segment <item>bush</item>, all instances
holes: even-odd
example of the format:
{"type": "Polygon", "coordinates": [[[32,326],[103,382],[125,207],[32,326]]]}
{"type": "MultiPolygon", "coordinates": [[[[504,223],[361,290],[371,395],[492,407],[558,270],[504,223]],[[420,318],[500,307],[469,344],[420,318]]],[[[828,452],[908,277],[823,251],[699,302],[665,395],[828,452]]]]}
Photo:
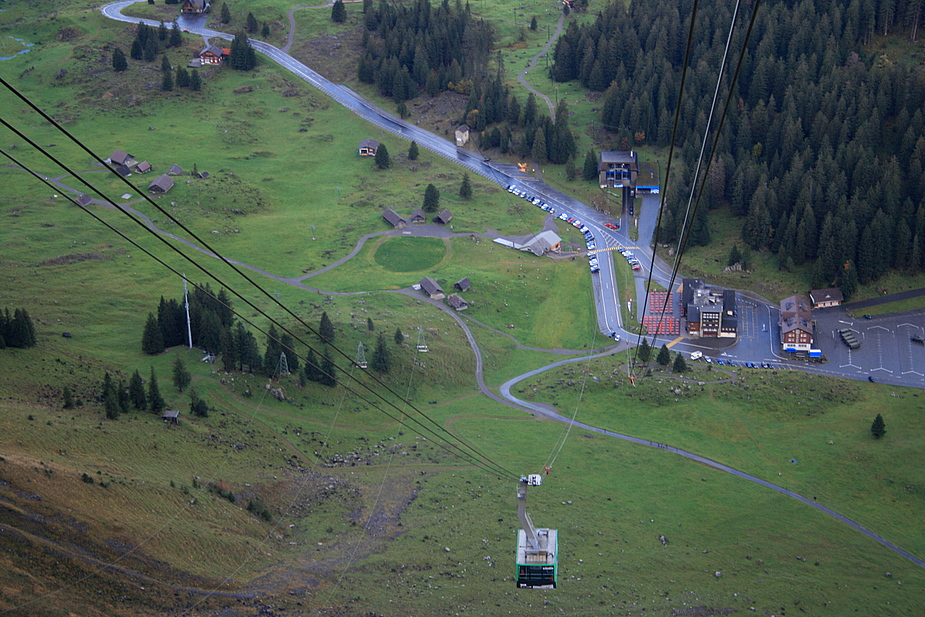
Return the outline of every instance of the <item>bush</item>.
{"type": "Polygon", "coordinates": [[[95,482],[93,478],[85,472],[83,474],[82,472],[81,480],[86,483],[90,484],[94,484],[95,482]]]}

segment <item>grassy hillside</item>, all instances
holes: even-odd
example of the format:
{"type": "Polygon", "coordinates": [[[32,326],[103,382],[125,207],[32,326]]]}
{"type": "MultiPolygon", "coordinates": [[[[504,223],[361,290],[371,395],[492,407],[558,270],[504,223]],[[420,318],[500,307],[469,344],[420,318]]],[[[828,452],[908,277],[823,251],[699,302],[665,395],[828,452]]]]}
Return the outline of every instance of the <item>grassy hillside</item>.
{"type": "MultiPolygon", "coordinates": [[[[599,346],[584,262],[540,260],[468,235],[446,240],[373,237],[353,260],[304,284],[349,296],[323,295],[255,274],[267,291],[313,327],[326,311],[336,326],[336,344],[349,355],[385,333],[395,368],[382,378],[392,395],[343,361],[338,388],[222,371],[182,347],[151,357],[140,352],[141,328],[161,296],[180,298],[182,281],[24,172],[4,164],[0,261],[0,306],[29,309],[39,336],[36,348],[0,350],[0,609],[16,615],[252,615],[256,613],[367,615],[531,614],[551,610],[572,615],[706,615],[732,612],[846,614],[862,607],[875,614],[916,615],[925,582],[922,570],[846,526],[781,495],[662,452],[575,430],[566,436],[564,427],[497,404],[476,391],[473,353],[456,321],[422,299],[393,292],[430,275],[446,287],[466,275],[474,282],[466,318],[481,348],[488,386],[563,357],[516,346],[580,350],[599,346]],[[514,590],[515,487],[440,446],[448,430],[515,475],[535,471],[554,459],[552,475],[529,496],[535,523],[561,530],[560,585],[556,591],[514,590]],[[154,368],[169,408],[181,410],[180,426],[168,426],[153,414],[135,411],[106,421],[98,392],[105,371],[126,382],[135,369],[146,378],[154,368]],[[189,391],[177,392],[169,376],[178,356],[212,409],[205,419],[189,415],[189,391]],[[385,415],[364,400],[364,383],[398,406],[385,415]],[[428,354],[414,353],[418,328],[426,331],[428,354]],[[65,385],[80,402],[74,409],[62,409],[65,385]],[[408,336],[403,345],[393,342],[396,327],[408,336]],[[284,401],[273,397],[266,386],[283,389],[284,401]],[[397,399],[408,398],[426,419],[397,399]]],[[[433,182],[454,214],[454,231],[523,234],[540,228],[539,212],[520,208],[504,191],[475,179],[473,200],[458,199],[459,170],[426,152],[414,163],[404,157],[407,145],[362,123],[287,75],[265,65],[253,73],[208,72],[202,92],[159,92],[159,66],[136,63],[122,76],[107,68],[113,45],[129,48],[131,28],[103,21],[93,7],[50,2],[3,8],[0,35],[34,36],[32,51],[0,64],[0,73],[104,157],[117,147],[152,162],[157,174],[173,163],[211,173],[208,181],[185,177],[157,203],[227,256],[285,278],[303,276],[346,256],[362,235],[387,230],[378,212],[386,205],[409,215],[433,182]],[[355,154],[355,145],[368,136],[388,143],[395,166],[385,173],[355,154]]],[[[552,404],[582,421],[689,449],[810,495],[921,557],[925,548],[911,521],[922,505],[921,446],[916,392],[774,372],[743,373],[736,382],[716,383],[716,372],[700,371],[685,385],[658,374],[632,389],[621,375],[621,356],[560,369],[519,384],[520,396],[552,404]],[[875,443],[865,433],[877,411],[887,419],[887,437],[875,443]]],[[[164,229],[185,237],[176,222],[137,198],[152,177],[132,175],[130,187],[105,176],[93,162],[7,92],[1,95],[2,114],[109,195],[122,196],[164,229]]],[[[302,339],[298,352],[318,342],[304,327],[215,260],[176,245],[302,339]]],[[[94,212],[197,282],[207,277],[115,210],[94,205],[94,212]]],[[[14,135],[4,132],[4,150],[48,177],[68,176],[14,135]]],[[[502,27],[504,3],[494,9],[505,45],[524,51],[514,24],[502,27]]],[[[192,37],[169,54],[177,64],[200,44],[192,37]]],[[[264,329],[269,321],[234,298],[240,313],[264,329]]],[[[321,30],[326,22],[303,11],[296,14],[321,30]]]]}

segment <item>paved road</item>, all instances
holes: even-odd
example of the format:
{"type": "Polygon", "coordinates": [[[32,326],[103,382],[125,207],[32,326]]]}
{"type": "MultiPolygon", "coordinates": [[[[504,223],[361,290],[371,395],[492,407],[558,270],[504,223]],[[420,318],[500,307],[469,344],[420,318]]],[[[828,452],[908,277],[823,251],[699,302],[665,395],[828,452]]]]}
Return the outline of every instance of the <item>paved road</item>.
{"type": "MultiPolygon", "coordinates": [[[[602,225],[611,219],[575,199],[542,183],[515,178],[501,172],[470,152],[455,147],[444,140],[399,119],[372,105],[346,87],[334,85],[281,50],[263,42],[251,40],[253,47],[368,121],[406,139],[413,139],[421,146],[503,186],[511,185],[529,191],[559,211],[580,216],[598,240],[609,246],[630,246],[630,240],[623,232],[610,230],[602,225]]],[[[561,415],[550,406],[530,403],[516,398],[509,391],[513,384],[545,371],[571,362],[582,361],[611,354],[613,350],[560,361],[512,379],[501,386],[502,397],[490,391],[484,382],[482,374],[482,356],[474,337],[463,320],[441,302],[429,302],[450,315],[464,331],[475,355],[477,382],[480,390],[487,396],[505,405],[512,405],[560,422],[646,446],[668,451],[753,482],[799,500],[845,523],[921,567],[925,567],[925,562],[855,522],[816,502],[789,490],[728,466],[666,444],[661,444],[573,421],[561,415]]],[[[607,301],[618,298],[610,259],[602,259],[600,276],[595,277],[594,285],[599,317],[604,331],[621,331],[618,302],[607,301]]],[[[182,16],[177,20],[182,29],[205,36],[232,40],[232,36],[205,28],[205,15],[189,19],[182,16]]],[[[158,22],[121,16],[121,10],[137,0],[124,0],[101,7],[103,14],[118,21],[129,22],[143,21],[157,27],[158,22]]],[[[284,278],[239,262],[233,262],[279,281],[307,288],[299,281],[284,278]]],[[[640,237],[638,251],[651,257],[648,238],[640,237]]],[[[213,257],[211,253],[171,234],[165,234],[213,257]]],[[[139,212],[130,210],[153,228],[154,224],[139,212]]],[[[664,274],[666,265],[657,261],[656,268],[664,274]]],[[[408,289],[399,293],[412,294],[408,289]]]]}

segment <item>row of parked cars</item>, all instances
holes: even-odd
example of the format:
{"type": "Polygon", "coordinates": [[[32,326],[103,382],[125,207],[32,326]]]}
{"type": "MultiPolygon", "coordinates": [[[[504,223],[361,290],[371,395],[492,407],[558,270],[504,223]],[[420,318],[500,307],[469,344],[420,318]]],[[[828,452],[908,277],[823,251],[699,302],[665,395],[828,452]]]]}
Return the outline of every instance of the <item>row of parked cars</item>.
{"type": "MultiPolygon", "coordinates": [[[[508,191],[511,193],[529,201],[543,210],[551,214],[556,215],[558,219],[570,224],[581,232],[584,236],[587,248],[590,252],[596,250],[596,242],[594,237],[589,228],[578,219],[565,213],[559,213],[551,206],[538,197],[531,195],[524,190],[512,184],[508,186],[508,191]]],[[[600,271],[599,261],[594,253],[589,253],[589,265],[592,273],[596,273],[600,271]]],[[[619,225],[612,223],[604,223],[605,226],[614,230],[619,229],[619,225]]]]}
{"type": "Polygon", "coordinates": [[[641,265],[640,261],[636,258],[634,254],[631,250],[623,248],[618,248],[618,252],[625,257],[628,263],[629,263],[633,270],[641,270],[641,265]]]}
{"type": "Polygon", "coordinates": [[[704,361],[709,364],[715,363],[719,365],[734,367],[740,366],[750,368],[765,368],[770,369],[774,367],[770,363],[762,362],[758,363],[747,361],[741,361],[737,362],[732,360],[720,358],[715,359],[715,360],[708,356],[703,356],[704,361]]]}

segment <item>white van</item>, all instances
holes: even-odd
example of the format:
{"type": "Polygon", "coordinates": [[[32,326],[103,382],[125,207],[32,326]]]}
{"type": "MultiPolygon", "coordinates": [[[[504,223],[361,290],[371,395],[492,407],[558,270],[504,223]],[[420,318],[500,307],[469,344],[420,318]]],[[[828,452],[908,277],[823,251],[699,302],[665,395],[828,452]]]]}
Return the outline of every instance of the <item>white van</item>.
{"type": "Polygon", "coordinates": [[[691,360],[698,360],[703,357],[703,353],[700,351],[693,351],[690,356],[691,360]]]}

